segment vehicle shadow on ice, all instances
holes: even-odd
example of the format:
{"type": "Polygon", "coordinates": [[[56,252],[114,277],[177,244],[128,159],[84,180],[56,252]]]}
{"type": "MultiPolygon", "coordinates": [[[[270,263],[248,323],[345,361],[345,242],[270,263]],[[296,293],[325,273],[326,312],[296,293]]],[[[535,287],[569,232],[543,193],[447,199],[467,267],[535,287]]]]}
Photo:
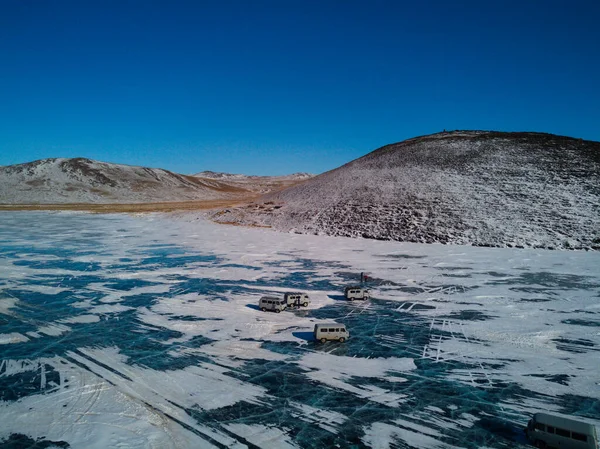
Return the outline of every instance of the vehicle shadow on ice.
{"type": "Polygon", "coordinates": [[[306,332],[292,332],[292,335],[295,337],[306,341],[313,342],[315,341],[313,332],[308,332],[304,331],[306,332]]]}
{"type": "Polygon", "coordinates": [[[259,311],[261,310],[259,306],[254,304],[246,304],[246,308],[247,307],[251,309],[259,311]]]}

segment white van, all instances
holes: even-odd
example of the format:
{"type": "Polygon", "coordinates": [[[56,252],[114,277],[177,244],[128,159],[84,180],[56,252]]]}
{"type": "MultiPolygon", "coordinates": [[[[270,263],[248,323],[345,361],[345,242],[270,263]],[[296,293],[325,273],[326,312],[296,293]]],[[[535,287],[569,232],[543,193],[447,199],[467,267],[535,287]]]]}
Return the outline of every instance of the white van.
{"type": "Polygon", "coordinates": [[[315,340],[325,343],[328,340],[336,340],[340,342],[343,342],[349,338],[349,333],[346,328],[345,325],[336,323],[321,323],[319,324],[315,324],[314,331],[314,336],[315,340]]]}
{"type": "Polygon", "coordinates": [[[308,307],[310,300],[309,296],[305,293],[295,292],[288,292],[284,294],[284,300],[288,306],[301,306],[308,307]]]}
{"type": "Polygon", "coordinates": [[[595,426],[581,421],[565,418],[544,413],[536,413],[529,422],[525,431],[527,437],[535,446],[540,448],[553,447],[563,449],[598,449],[598,439],[595,426]]]}
{"type": "Polygon", "coordinates": [[[345,298],[351,301],[355,299],[359,299],[366,300],[370,298],[370,291],[362,286],[349,286],[345,288],[344,293],[345,298]]]}
{"type": "Polygon", "coordinates": [[[259,305],[260,308],[263,312],[269,310],[274,311],[279,314],[281,311],[286,309],[287,305],[283,299],[272,296],[264,296],[260,298],[259,305]]]}

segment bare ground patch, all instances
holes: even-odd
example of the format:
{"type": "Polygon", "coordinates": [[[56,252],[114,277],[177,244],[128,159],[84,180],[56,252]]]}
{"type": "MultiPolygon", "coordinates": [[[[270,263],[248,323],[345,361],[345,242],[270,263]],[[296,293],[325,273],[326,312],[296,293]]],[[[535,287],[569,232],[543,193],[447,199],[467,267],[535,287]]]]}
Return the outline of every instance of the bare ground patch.
{"type": "Polygon", "coordinates": [[[217,208],[221,208],[232,207],[249,200],[249,198],[243,199],[194,201],[172,202],[142,203],[120,204],[92,204],[82,203],[60,204],[28,204],[0,205],[0,211],[33,211],[37,210],[44,211],[52,210],[59,211],[63,210],[70,211],[83,211],[97,213],[131,213],[154,212],[165,212],[184,211],[207,210],[217,208]]]}

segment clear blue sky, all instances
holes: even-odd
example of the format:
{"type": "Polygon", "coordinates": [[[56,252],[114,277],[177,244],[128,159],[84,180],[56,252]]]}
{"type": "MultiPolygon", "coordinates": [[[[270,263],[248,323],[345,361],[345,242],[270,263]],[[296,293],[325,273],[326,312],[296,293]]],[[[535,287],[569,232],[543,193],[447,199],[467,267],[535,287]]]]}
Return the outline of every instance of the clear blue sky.
{"type": "Polygon", "coordinates": [[[487,1],[434,1],[222,0],[218,1],[0,0],[0,166],[49,157],[86,157],[105,161],[164,168],[185,174],[208,170],[253,174],[282,174],[299,171],[318,173],[331,169],[386,144],[447,129],[484,129],[549,132],[600,141],[600,1],[555,0],[487,1]]]}

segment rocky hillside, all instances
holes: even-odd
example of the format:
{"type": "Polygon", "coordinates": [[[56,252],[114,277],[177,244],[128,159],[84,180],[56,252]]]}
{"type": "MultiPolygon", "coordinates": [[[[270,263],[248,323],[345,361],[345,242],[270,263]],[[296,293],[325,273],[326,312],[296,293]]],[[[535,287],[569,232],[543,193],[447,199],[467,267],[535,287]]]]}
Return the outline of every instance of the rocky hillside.
{"type": "Polygon", "coordinates": [[[227,199],[252,194],[242,188],[222,183],[214,179],[205,179],[177,174],[166,170],[108,163],[82,158],[67,159],[59,158],[52,158],[16,165],[0,167],[0,204],[54,204],[77,203],[135,203],[227,199]]]}
{"type": "Polygon", "coordinates": [[[562,248],[600,248],[600,143],[541,133],[509,133],[474,131],[459,131],[419,137],[383,147],[343,166],[285,190],[263,196],[260,201],[243,207],[226,209],[212,215],[216,221],[271,226],[281,231],[311,233],[417,242],[519,247],[562,248]]]}

